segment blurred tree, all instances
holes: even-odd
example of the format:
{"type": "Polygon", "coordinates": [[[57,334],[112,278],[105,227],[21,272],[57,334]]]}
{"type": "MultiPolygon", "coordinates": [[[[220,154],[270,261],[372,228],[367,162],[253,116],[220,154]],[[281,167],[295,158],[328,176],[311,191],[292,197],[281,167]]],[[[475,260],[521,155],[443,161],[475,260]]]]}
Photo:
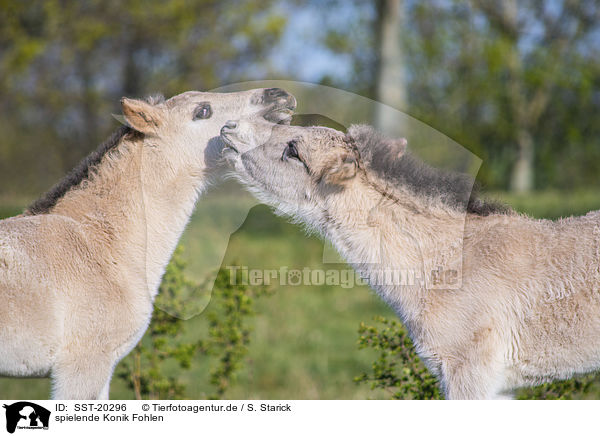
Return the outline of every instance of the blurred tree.
{"type": "MultiPolygon", "coordinates": [[[[444,0],[433,2],[404,1],[404,24],[398,32],[403,44],[396,45],[403,50],[403,64],[408,113],[450,136],[485,160],[480,173],[481,182],[495,188],[526,191],[535,187],[573,188],[599,184],[600,160],[600,125],[597,115],[600,111],[600,3],[594,0],[575,1],[569,0],[518,2],[514,0],[491,2],[483,0],[444,0]]],[[[389,98],[376,87],[381,84],[376,58],[383,40],[374,37],[385,32],[379,14],[382,2],[370,2],[370,12],[365,2],[346,2],[347,7],[361,10],[346,26],[347,31],[331,30],[338,37],[327,39],[325,45],[335,53],[350,54],[354,59],[355,75],[323,78],[326,83],[347,88],[377,99],[389,98]],[[365,39],[364,33],[370,29],[373,36],[365,39]]],[[[389,12],[384,18],[392,20],[389,12]]]]}
{"type": "Polygon", "coordinates": [[[232,82],[249,79],[268,68],[263,59],[282,33],[286,20],[273,6],[276,0],[221,0],[123,0],[47,0],[43,2],[18,2],[0,0],[0,127],[4,133],[0,146],[0,183],[4,190],[37,192],[46,188],[105,137],[114,126],[109,113],[117,112],[119,99],[122,95],[140,96],[159,91],[168,96],[190,89],[205,90],[232,82]]]}
{"type": "MultiPolygon", "coordinates": [[[[378,51],[376,85],[377,92],[376,99],[387,105],[400,110],[406,110],[406,99],[404,61],[401,33],[404,26],[404,0],[377,0],[377,17],[375,25],[378,36],[378,51]]],[[[397,126],[401,121],[389,111],[385,111],[382,106],[378,106],[379,111],[374,115],[374,124],[382,130],[390,132],[396,129],[402,132],[402,126],[397,126]]]]}
{"type": "Polygon", "coordinates": [[[320,44],[332,53],[339,55],[348,60],[350,64],[350,71],[342,70],[344,75],[326,75],[320,79],[320,83],[325,85],[343,88],[355,93],[373,98],[377,93],[377,73],[380,56],[378,51],[380,33],[378,29],[379,13],[375,1],[367,2],[359,0],[309,0],[302,3],[303,7],[313,11],[313,15],[317,25],[312,26],[320,30],[313,40],[313,47],[320,44]],[[319,12],[324,9],[338,12],[335,14],[323,14],[319,12]]]}
{"type": "Polygon", "coordinates": [[[600,18],[598,6],[573,1],[553,2],[536,1],[519,3],[515,0],[505,0],[501,2],[489,2],[482,0],[474,0],[472,15],[485,19],[487,26],[487,39],[480,50],[488,61],[487,69],[491,78],[496,78],[504,91],[502,98],[506,113],[513,123],[513,141],[516,145],[516,159],[511,176],[511,188],[518,193],[531,190],[534,185],[534,175],[535,135],[540,119],[550,104],[554,89],[572,70],[572,65],[567,62],[571,54],[597,24],[594,19],[600,18]],[[498,65],[494,57],[500,57],[503,65],[498,65]],[[491,67],[495,64],[495,72],[491,67]]]}

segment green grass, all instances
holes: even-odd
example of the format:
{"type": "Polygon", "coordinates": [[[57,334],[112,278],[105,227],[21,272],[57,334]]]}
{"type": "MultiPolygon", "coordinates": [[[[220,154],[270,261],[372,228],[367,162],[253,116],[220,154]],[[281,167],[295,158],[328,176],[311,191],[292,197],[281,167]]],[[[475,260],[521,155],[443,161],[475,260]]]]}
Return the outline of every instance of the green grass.
{"type": "MultiPolygon", "coordinates": [[[[353,378],[368,369],[377,356],[373,350],[357,350],[357,329],[361,321],[369,321],[376,315],[394,317],[392,313],[368,288],[356,287],[323,286],[276,286],[274,295],[258,298],[255,307],[257,314],[253,321],[252,341],[245,366],[227,395],[229,399],[349,399],[378,398],[383,394],[369,390],[368,386],[354,384],[353,378]]],[[[315,238],[305,235],[301,229],[276,217],[264,206],[255,206],[245,220],[245,212],[254,203],[252,199],[227,190],[218,190],[202,200],[183,238],[189,264],[187,272],[197,280],[205,280],[208,272],[222,265],[238,264],[256,268],[278,269],[282,266],[293,268],[348,268],[344,265],[323,264],[323,244],[315,238]],[[224,257],[220,247],[226,247],[224,257]]],[[[593,192],[564,193],[544,192],[522,196],[500,193],[494,195],[520,211],[536,217],[556,218],[600,208],[600,196],[593,192]]],[[[49,397],[48,380],[0,378],[0,397],[41,399],[49,397]]],[[[199,398],[209,391],[207,359],[199,357],[182,377],[189,398],[199,398]]],[[[206,335],[206,318],[201,313],[186,322],[186,340],[195,341],[206,335]]],[[[122,381],[114,378],[111,388],[111,399],[134,398],[122,381]]],[[[0,205],[0,213],[5,216],[20,212],[20,207],[0,205]]]]}
{"type": "Polygon", "coordinates": [[[583,215],[592,210],[596,210],[600,209],[600,192],[591,190],[589,191],[563,192],[559,191],[548,191],[536,192],[528,194],[519,194],[500,192],[493,193],[489,195],[492,198],[496,198],[512,207],[518,211],[525,213],[533,217],[542,218],[554,219],[571,216],[583,215]]]}

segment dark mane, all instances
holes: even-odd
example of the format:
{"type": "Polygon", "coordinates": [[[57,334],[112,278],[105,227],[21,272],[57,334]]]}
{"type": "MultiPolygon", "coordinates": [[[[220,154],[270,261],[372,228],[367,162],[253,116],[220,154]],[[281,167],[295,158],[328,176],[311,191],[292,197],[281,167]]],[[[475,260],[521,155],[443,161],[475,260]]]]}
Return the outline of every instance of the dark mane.
{"type": "Polygon", "coordinates": [[[49,213],[52,209],[63,196],[74,187],[78,186],[85,180],[89,178],[92,169],[99,164],[105,155],[110,151],[116,148],[123,138],[128,135],[132,135],[138,133],[126,126],[122,126],[94,151],[86,157],[60,181],[41,197],[29,206],[24,212],[29,215],[37,215],[49,213]]]}
{"type": "Polygon", "coordinates": [[[386,138],[369,126],[352,126],[348,132],[349,137],[357,148],[360,154],[361,163],[374,172],[381,179],[396,187],[408,188],[413,194],[426,198],[439,198],[444,204],[457,210],[481,216],[510,213],[511,209],[503,204],[496,202],[485,201],[479,198],[479,186],[472,178],[464,174],[440,170],[429,165],[412,155],[408,150],[404,150],[399,142],[386,138]]]}

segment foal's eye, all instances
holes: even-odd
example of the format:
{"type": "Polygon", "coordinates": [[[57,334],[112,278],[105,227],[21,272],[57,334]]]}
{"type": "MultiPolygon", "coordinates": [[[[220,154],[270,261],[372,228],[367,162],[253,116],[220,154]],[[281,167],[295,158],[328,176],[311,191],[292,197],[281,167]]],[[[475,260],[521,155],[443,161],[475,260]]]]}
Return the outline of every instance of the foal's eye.
{"type": "Polygon", "coordinates": [[[193,120],[203,119],[207,119],[211,117],[212,115],[212,111],[211,107],[209,103],[201,103],[196,109],[193,116],[193,120]]]}
{"type": "Polygon", "coordinates": [[[294,158],[299,160],[299,157],[295,141],[291,141],[286,145],[286,149],[285,147],[282,157],[282,160],[286,161],[290,158],[294,158]]]}

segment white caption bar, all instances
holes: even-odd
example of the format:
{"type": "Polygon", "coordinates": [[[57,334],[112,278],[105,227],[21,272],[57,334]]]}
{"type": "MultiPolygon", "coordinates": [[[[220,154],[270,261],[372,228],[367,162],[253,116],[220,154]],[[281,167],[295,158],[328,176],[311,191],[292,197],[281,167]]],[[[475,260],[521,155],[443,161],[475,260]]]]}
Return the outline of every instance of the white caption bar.
{"type": "Polygon", "coordinates": [[[365,401],[212,401],[205,400],[189,401],[33,401],[29,402],[4,400],[0,402],[6,406],[0,414],[0,436],[12,427],[14,435],[40,434],[31,430],[43,430],[42,435],[105,435],[134,434],[141,432],[145,435],[213,434],[268,435],[338,435],[419,434],[502,435],[538,434],[553,435],[597,433],[597,401],[554,402],[550,401],[473,401],[469,402],[365,401]]]}

